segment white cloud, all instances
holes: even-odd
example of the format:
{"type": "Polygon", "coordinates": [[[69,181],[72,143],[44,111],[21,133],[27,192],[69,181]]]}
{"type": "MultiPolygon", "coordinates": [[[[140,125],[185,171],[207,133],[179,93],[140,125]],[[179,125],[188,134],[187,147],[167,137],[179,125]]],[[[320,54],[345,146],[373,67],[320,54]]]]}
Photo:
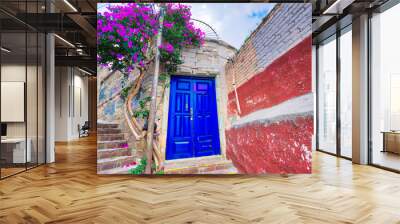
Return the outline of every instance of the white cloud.
{"type": "Polygon", "coordinates": [[[220,38],[237,48],[238,48],[242,45],[244,41],[270,11],[273,8],[274,4],[266,3],[192,3],[187,5],[192,6],[192,18],[200,20],[208,24],[215,29],[220,38]]]}

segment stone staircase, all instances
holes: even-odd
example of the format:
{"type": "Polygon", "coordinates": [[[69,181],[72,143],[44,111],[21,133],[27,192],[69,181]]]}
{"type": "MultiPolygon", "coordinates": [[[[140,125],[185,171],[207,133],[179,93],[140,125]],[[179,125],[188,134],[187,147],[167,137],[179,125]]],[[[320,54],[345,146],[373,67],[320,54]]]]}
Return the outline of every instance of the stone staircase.
{"type": "Polygon", "coordinates": [[[212,156],[193,158],[172,160],[166,161],[164,171],[165,174],[237,174],[238,172],[234,166],[231,161],[225,159],[219,155],[217,156],[212,156]]]}
{"type": "Polygon", "coordinates": [[[135,167],[137,162],[134,155],[132,155],[132,151],[129,147],[124,135],[119,127],[119,124],[111,123],[99,122],[97,126],[97,174],[127,174],[129,170],[135,167]]]}

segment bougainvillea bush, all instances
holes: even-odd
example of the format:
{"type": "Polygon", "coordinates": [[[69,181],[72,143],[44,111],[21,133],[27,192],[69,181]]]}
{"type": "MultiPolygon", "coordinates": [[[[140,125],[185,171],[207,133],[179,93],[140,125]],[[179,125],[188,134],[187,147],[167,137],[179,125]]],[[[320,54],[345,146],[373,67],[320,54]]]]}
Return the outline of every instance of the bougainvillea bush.
{"type": "MultiPolygon", "coordinates": [[[[97,59],[99,65],[108,67],[114,70],[119,70],[125,74],[130,73],[134,68],[144,69],[146,65],[154,59],[154,48],[159,25],[160,8],[156,8],[154,4],[127,3],[125,4],[118,4],[109,6],[107,11],[98,14],[97,30],[97,36],[98,54],[97,59]]],[[[164,6],[165,13],[164,17],[162,37],[163,42],[160,47],[161,61],[163,63],[167,73],[175,72],[177,67],[181,62],[180,56],[182,48],[191,46],[198,47],[204,42],[204,34],[200,29],[196,29],[190,20],[191,16],[190,7],[185,5],[171,3],[164,6]]]]}
{"type": "Polygon", "coordinates": [[[182,48],[191,46],[196,47],[201,46],[204,42],[204,38],[205,34],[199,28],[195,28],[193,24],[190,20],[191,18],[191,14],[190,7],[185,5],[179,4],[166,4],[166,10],[163,25],[163,44],[160,46],[161,60],[165,64],[166,72],[171,73],[175,72],[177,68],[177,65],[181,64],[180,56],[182,48]]]}
{"type": "MultiPolygon", "coordinates": [[[[178,65],[182,63],[181,58],[181,52],[184,47],[198,47],[203,44],[205,35],[201,30],[196,28],[191,20],[191,16],[190,7],[180,4],[165,4],[161,5],[140,3],[119,3],[110,5],[105,12],[98,14],[97,29],[97,41],[98,51],[97,59],[99,67],[105,67],[112,70],[118,70],[124,74],[120,81],[122,89],[119,96],[124,100],[126,112],[131,115],[132,119],[138,119],[136,124],[145,124],[149,116],[148,102],[152,99],[141,92],[141,86],[147,69],[151,63],[155,61],[155,56],[157,51],[156,40],[161,28],[162,42],[158,49],[160,51],[161,71],[158,84],[162,84],[163,88],[162,97],[164,93],[165,88],[168,84],[165,82],[167,75],[175,73],[178,65]],[[135,81],[130,84],[126,84],[130,74],[138,74],[132,72],[134,69],[139,71],[139,76],[133,77],[135,81]],[[138,101],[138,107],[131,106],[138,101]],[[163,22],[161,22],[161,12],[163,16],[163,22]]],[[[139,174],[147,170],[152,169],[158,173],[162,172],[162,166],[157,165],[150,160],[142,158],[135,168],[129,172],[133,174],[139,174]]],[[[139,133],[135,133],[136,136],[143,136],[139,129],[139,133]]],[[[130,117],[127,121],[131,121],[130,117]]]]}

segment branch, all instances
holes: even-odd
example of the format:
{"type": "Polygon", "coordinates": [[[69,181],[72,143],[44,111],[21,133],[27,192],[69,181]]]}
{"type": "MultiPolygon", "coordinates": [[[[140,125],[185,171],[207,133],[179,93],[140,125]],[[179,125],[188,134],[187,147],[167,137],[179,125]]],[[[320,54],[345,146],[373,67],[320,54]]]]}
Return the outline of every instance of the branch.
{"type": "Polygon", "coordinates": [[[149,59],[147,60],[146,65],[150,65],[153,61],[155,59],[155,55],[154,55],[149,59]]]}

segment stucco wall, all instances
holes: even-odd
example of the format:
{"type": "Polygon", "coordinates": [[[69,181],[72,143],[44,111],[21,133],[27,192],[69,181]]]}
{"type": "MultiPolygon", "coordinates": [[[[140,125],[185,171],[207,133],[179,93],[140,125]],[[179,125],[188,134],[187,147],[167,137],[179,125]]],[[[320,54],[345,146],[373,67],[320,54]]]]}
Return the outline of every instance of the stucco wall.
{"type": "Polygon", "coordinates": [[[311,146],[313,130],[313,108],[311,60],[311,4],[300,4],[277,4],[273,10],[252,34],[233,59],[226,66],[226,80],[228,91],[228,116],[226,133],[227,155],[233,162],[240,172],[247,173],[311,173],[311,146]]]}

